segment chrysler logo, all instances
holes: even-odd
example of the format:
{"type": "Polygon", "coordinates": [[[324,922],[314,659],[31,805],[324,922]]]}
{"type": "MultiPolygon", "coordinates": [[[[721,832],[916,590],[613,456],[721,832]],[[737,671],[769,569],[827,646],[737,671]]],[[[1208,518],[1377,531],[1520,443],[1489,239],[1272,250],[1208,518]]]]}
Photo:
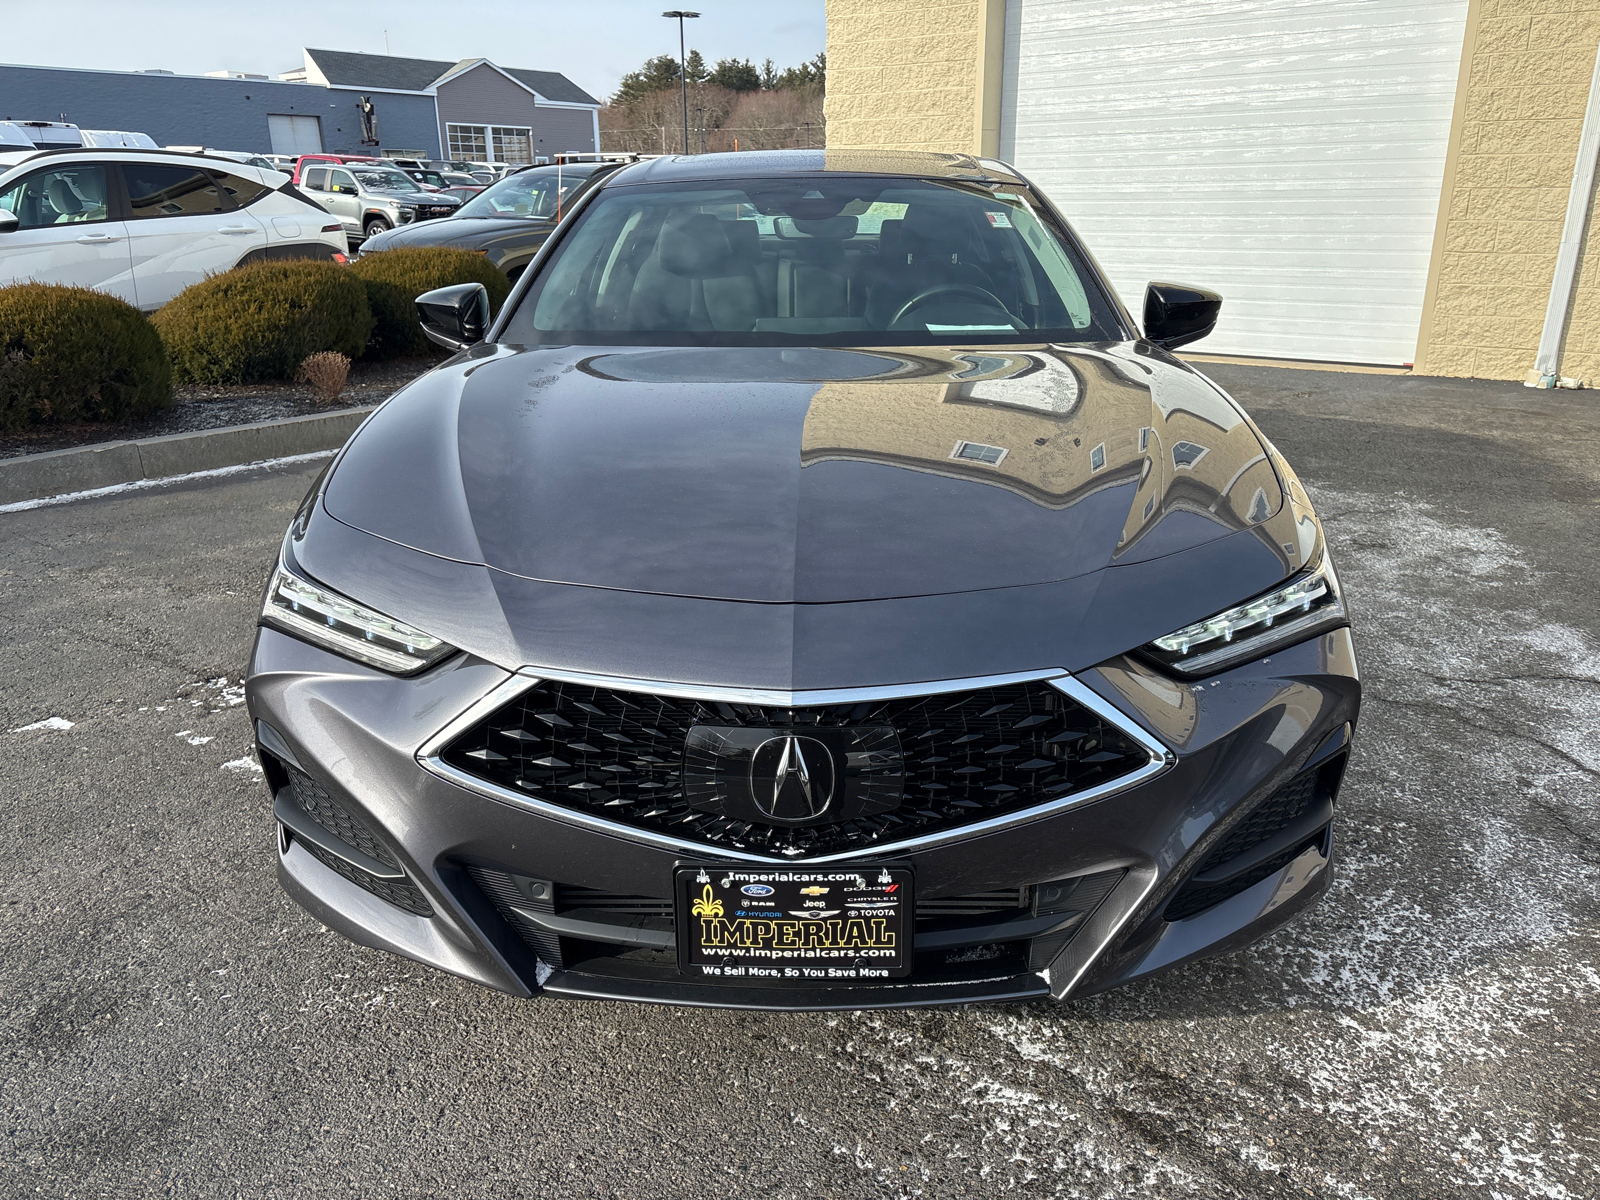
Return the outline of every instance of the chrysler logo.
{"type": "Polygon", "coordinates": [[[824,743],[814,738],[794,735],[779,735],[767,739],[756,748],[750,762],[751,793],[756,807],[765,817],[784,822],[813,820],[826,812],[833,798],[835,783],[835,768],[832,754],[824,743]]]}

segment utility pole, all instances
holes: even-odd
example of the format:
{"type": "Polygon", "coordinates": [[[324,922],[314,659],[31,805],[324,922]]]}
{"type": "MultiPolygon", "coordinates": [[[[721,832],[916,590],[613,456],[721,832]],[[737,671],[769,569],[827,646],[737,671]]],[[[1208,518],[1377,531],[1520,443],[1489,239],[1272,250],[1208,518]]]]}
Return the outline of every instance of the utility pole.
{"type": "Polygon", "coordinates": [[[663,12],[663,17],[678,19],[680,27],[680,78],[682,102],[683,140],[683,153],[689,155],[689,127],[687,97],[686,52],[685,46],[684,19],[699,18],[700,13],[684,10],[672,10],[663,12]]]}

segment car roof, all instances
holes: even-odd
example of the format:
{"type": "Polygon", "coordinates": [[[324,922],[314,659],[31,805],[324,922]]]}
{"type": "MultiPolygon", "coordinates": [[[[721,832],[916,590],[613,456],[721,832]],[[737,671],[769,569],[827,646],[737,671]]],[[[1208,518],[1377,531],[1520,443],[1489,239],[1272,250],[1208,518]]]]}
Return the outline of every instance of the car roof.
{"type": "Polygon", "coordinates": [[[32,165],[38,160],[79,155],[94,157],[111,155],[123,161],[185,162],[197,159],[225,167],[233,174],[252,174],[259,182],[272,183],[266,176],[288,178],[287,174],[273,169],[257,167],[238,159],[224,157],[214,153],[131,147],[99,147],[77,146],[20,151],[15,154],[0,153],[0,171],[7,171],[24,163],[32,165]]]}
{"type": "Polygon", "coordinates": [[[826,174],[869,175],[895,175],[916,178],[952,178],[1023,184],[1027,182],[1015,168],[997,160],[964,154],[890,150],[780,150],[665,156],[626,166],[607,181],[608,185],[826,174]]]}

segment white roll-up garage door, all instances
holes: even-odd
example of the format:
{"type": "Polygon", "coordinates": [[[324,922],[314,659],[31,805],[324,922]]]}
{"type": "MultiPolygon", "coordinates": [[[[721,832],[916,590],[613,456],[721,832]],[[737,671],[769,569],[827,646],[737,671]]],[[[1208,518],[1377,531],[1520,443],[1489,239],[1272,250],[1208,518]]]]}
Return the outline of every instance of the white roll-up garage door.
{"type": "Polygon", "coordinates": [[[320,122],[317,116],[272,114],[268,116],[269,134],[272,146],[272,153],[280,155],[297,155],[321,152],[320,122]]]}
{"type": "Polygon", "coordinates": [[[1334,361],[1404,364],[1414,359],[1455,95],[1468,0],[1008,0],[1001,150],[1048,193],[1087,242],[1137,317],[1150,279],[1209,285],[1225,297],[1220,327],[1196,351],[1334,361]]]}

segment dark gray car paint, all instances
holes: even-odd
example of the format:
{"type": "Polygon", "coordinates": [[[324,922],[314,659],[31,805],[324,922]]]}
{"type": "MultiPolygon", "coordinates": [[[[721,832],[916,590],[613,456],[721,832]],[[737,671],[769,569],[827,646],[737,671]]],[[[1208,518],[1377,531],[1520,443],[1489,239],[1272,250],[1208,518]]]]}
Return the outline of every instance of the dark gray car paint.
{"type": "Polygon", "coordinates": [[[1281,509],[1282,493],[1258,438],[1231,403],[1177,361],[1112,346],[1094,351],[1052,347],[1007,353],[739,350],[601,352],[580,348],[511,351],[441,369],[396,396],[356,435],[329,483],[325,507],[340,522],[430,554],[480,564],[529,580],[710,599],[807,604],[928,596],[1057,582],[1182,551],[1261,524],[1281,509]],[[954,456],[962,441],[1005,452],[995,466],[954,456]]]}
{"type": "MultiPolygon", "coordinates": [[[[439,726],[507,675],[471,657],[411,679],[395,679],[269,629],[261,629],[254,654],[250,690],[251,716],[272,726],[341,803],[392,833],[403,865],[427,892],[439,915],[425,922],[371,901],[347,911],[320,899],[342,881],[302,854],[279,864],[286,889],[327,924],[357,941],[402,953],[516,994],[527,994],[534,973],[526,951],[481,905],[455,863],[482,861],[537,877],[630,894],[667,895],[680,853],[624,837],[608,837],[461,789],[418,769],[414,754],[439,726]]],[[[1162,966],[1206,950],[1216,930],[1149,917],[1184,876],[1180,865],[1203,854],[1255,800],[1275,789],[1355,715],[1360,693],[1348,630],[1341,628],[1189,688],[1121,656],[1079,674],[1082,681],[1173,748],[1174,766],[1132,790],[1022,826],[896,856],[915,870],[920,895],[934,897],[1067,876],[1122,862],[1131,874],[1107,902],[1106,920],[1122,934],[1077,989],[1091,992],[1138,977],[1156,953],[1162,966]]],[[[1243,941],[1259,937],[1311,903],[1326,885],[1327,872],[1317,885],[1235,932],[1243,941]]],[[[854,1007],[867,1001],[859,990],[841,991],[835,1006],[854,1007]]],[[[587,986],[555,975],[545,983],[555,991],[587,986]]],[[[761,1001],[747,993],[738,1002],[784,1004],[781,995],[761,1001]]],[[[1269,895],[1275,879],[1256,886],[1269,895]]]]}
{"type": "MultiPolygon", "coordinates": [[[[1280,892],[1288,867],[1193,921],[1164,922],[1161,909],[1198,860],[1354,721],[1361,694],[1348,629],[1335,629],[1200,682],[1173,680],[1127,654],[1148,640],[1270,588],[1321,553],[1321,531],[1297,478],[1238,408],[1199,374],[1144,342],[1091,345],[844,351],[474,347],[397,395],[362,428],[309,499],[283,547],[289,566],[458,645],[466,652],[413,679],[395,679],[269,629],[259,631],[248,688],[249,708],[342,803],[383,831],[438,913],[431,921],[388,908],[292,845],[280,847],[279,876],[290,895],[346,935],[510,991],[765,1007],[848,1008],[1094,991],[1265,934],[1311,903],[1329,884],[1327,864],[1296,892],[1280,892]],[[1121,868],[1127,873],[1047,971],[954,987],[774,990],[662,977],[611,977],[541,968],[464,872],[469,863],[631,895],[667,896],[682,853],[629,835],[598,833],[524,806],[521,797],[459,786],[419,766],[419,748],[514,670],[529,668],[681,683],[794,690],[864,687],[1063,668],[1169,749],[1166,767],[1129,789],[1022,824],[897,853],[926,897],[948,896],[1121,868]],[[961,457],[965,441],[1006,451],[994,462],[961,457]]],[[[667,160],[626,169],[631,182],[725,168],[667,160]]],[[[960,156],[918,157],[957,177],[989,169],[960,156]]],[[[788,171],[824,170],[829,156],[778,156],[788,171]]],[[[724,169],[760,172],[769,156],[742,155],[724,169]]],[[[841,169],[879,160],[844,155],[841,169]]]]}

